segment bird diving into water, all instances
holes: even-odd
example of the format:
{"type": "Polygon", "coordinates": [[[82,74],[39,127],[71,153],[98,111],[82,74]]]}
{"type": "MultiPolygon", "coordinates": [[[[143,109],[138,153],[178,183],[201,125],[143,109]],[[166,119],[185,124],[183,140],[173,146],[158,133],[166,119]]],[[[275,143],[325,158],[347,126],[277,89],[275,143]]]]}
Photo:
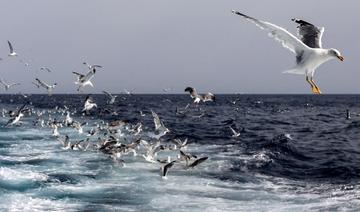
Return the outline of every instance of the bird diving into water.
{"type": "Polygon", "coordinates": [[[300,19],[293,19],[291,20],[298,24],[298,34],[300,39],[295,36],[283,28],[271,23],[254,18],[233,10],[232,13],[240,16],[253,23],[262,29],[269,32],[269,36],[280,42],[287,49],[296,54],[296,65],[293,69],[283,72],[294,74],[305,75],[307,81],[310,85],[313,93],[318,94],[322,93],[318,85],[314,81],[313,79],[316,68],[327,61],[336,58],[344,62],[344,58],[338,50],[332,48],[330,49],[326,49],[322,48],[322,36],[324,31],[324,27],[319,28],[310,23],[300,19]]]}

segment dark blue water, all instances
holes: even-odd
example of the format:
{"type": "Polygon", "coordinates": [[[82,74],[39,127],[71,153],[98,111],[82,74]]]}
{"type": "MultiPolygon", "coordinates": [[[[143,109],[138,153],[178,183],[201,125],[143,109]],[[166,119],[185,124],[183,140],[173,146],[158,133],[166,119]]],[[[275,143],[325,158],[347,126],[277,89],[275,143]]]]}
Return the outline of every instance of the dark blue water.
{"type": "MultiPolygon", "coordinates": [[[[209,156],[208,160],[192,170],[187,170],[180,166],[171,169],[166,180],[159,176],[161,164],[148,163],[143,158],[130,156],[125,159],[125,167],[116,164],[108,156],[98,151],[88,151],[84,152],[62,149],[49,127],[32,126],[37,115],[26,115],[21,126],[0,127],[0,208],[14,210],[32,209],[43,210],[127,210],[224,211],[274,210],[278,211],[331,210],[355,210],[359,208],[360,152],[360,95],[216,95],[216,102],[208,102],[197,105],[191,104],[184,114],[176,114],[176,108],[182,109],[192,101],[188,95],[120,95],[114,105],[107,105],[105,95],[91,95],[99,107],[86,116],[81,114],[85,95],[55,95],[51,97],[43,95],[32,95],[26,99],[19,95],[1,95],[0,109],[13,110],[29,100],[32,111],[45,111],[43,118],[55,117],[59,120],[64,119],[64,104],[68,111],[74,112],[73,118],[80,121],[87,121],[86,131],[101,121],[126,120],[131,124],[144,123],[144,133],[154,131],[154,125],[150,110],[157,113],[171,132],[160,139],[165,143],[175,138],[189,138],[188,152],[202,156],[209,156]],[[239,137],[233,139],[230,126],[240,133],[239,137]],[[351,119],[346,118],[346,109],[351,111],[351,119]],[[143,111],[146,115],[141,117],[139,111],[143,111]]],[[[64,127],[59,130],[60,134],[66,134],[75,139],[87,138],[85,134],[79,134],[73,129],[64,127]]],[[[1,119],[1,126],[8,121],[8,116],[1,119]]]]}

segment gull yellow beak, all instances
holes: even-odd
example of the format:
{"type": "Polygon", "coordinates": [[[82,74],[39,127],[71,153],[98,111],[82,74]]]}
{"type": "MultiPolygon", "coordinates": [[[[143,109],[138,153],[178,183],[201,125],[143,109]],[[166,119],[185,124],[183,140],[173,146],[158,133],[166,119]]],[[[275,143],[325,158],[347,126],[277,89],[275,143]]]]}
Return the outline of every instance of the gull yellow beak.
{"type": "Polygon", "coordinates": [[[340,61],[344,61],[344,57],[342,56],[338,56],[338,57],[340,61]]]}

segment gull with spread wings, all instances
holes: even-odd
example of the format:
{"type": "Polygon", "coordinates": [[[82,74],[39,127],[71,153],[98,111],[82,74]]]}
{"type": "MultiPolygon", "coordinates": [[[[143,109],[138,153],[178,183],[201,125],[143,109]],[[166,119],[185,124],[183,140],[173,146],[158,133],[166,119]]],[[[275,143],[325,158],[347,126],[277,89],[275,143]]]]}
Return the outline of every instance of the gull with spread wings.
{"type": "Polygon", "coordinates": [[[282,46],[288,49],[296,55],[296,66],[290,70],[283,72],[287,73],[305,75],[306,80],[310,85],[313,93],[317,94],[321,94],[319,86],[315,83],[313,79],[316,68],[327,61],[336,58],[343,62],[344,58],[338,50],[332,48],[328,49],[323,49],[321,40],[324,30],[323,26],[320,28],[310,23],[300,19],[293,19],[291,20],[298,24],[298,34],[300,39],[295,36],[285,29],[269,22],[263,21],[233,10],[232,13],[240,16],[253,23],[262,29],[268,32],[269,36],[280,42],[282,46]]]}
{"type": "Polygon", "coordinates": [[[49,85],[49,84],[44,82],[37,78],[35,80],[38,82],[36,83],[33,82],[33,84],[35,84],[38,88],[42,87],[46,89],[48,93],[49,96],[51,96],[54,88],[57,86],[57,83],[52,84],[54,85],[49,85]]]}
{"type": "Polygon", "coordinates": [[[93,68],[86,74],[81,74],[77,72],[71,72],[77,76],[77,82],[76,80],[75,84],[78,85],[80,86],[77,88],[77,91],[81,91],[81,89],[87,85],[91,85],[89,86],[94,87],[91,81],[91,80],[94,76],[96,72],[96,70],[97,69],[93,68]]]}

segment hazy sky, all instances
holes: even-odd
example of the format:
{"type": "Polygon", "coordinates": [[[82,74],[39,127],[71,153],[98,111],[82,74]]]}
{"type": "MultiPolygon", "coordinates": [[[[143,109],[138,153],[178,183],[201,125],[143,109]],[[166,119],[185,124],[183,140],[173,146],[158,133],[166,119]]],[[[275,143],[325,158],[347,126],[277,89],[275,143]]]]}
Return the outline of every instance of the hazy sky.
{"type": "Polygon", "coordinates": [[[128,0],[33,0],[29,1],[13,0],[2,2],[0,9],[0,58],[0,75],[8,81],[16,81],[23,84],[11,92],[43,92],[30,83],[36,77],[52,83],[57,81],[58,85],[55,93],[76,93],[72,71],[87,72],[86,67],[81,63],[85,61],[90,63],[103,65],[104,69],[98,71],[93,80],[95,88],[86,87],[86,93],[95,93],[104,90],[117,93],[126,88],[138,93],[162,93],[162,88],[172,87],[174,93],[182,93],[186,86],[194,86],[199,92],[230,93],[310,93],[310,88],[303,76],[286,74],[281,72],[294,66],[295,58],[292,53],[270,38],[256,26],[231,13],[232,8],[248,15],[280,25],[292,32],[296,32],[295,24],[289,20],[295,17],[302,18],[316,25],[325,27],[323,46],[338,48],[345,57],[345,62],[333,60],[323,65],[317,70],[315,78],[323,93],[360,93],[360,72],[359,65],[360,37],[359,14],[360,2],[355,0],[340,1],[318,0],[304,0],[300,1],[282,0],[271,1],[259,0],[128,0]],[[7,40],[11,40],[19,58],[7,58],[8,51],[7,40]],[[37,71],[42,66],[47,66],[53,69],[53,73],[37,71]],[[18,59],[24,59],[31,66],[25,67],[18,59]]]}

